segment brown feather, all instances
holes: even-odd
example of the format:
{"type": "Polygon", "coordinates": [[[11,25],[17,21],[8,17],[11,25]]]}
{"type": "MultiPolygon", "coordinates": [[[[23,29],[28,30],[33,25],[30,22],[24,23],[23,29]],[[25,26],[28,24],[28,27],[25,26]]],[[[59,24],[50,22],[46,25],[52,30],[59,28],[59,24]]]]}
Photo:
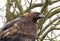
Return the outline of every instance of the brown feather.
{"type": "Polygon", "coordinates": [[[38,28],[36,24],[37,23],[35,23],[32,21],[35,16],[36,18],[37,12],[32,12],[34,13],[29,13],[25,15],[20,16],[17,20],[17,18],[14,20],[13,20],[10,22],[5,26],[7,29],[6,30],[2,30],[0,34],[0,41],[35,41],[36,35],[38,28]],[[8,27],[9,28],[7,28],[7,27],[8,27]]]}

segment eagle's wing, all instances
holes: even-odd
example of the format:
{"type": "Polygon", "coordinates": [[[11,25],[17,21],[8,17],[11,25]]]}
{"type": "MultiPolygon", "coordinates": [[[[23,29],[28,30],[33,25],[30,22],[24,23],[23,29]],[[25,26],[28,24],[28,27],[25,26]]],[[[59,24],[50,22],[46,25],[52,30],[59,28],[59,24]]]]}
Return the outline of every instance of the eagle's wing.
{"type": "Polygon", "coordinates": [[[35,25],[34,23],[24,20],[16,22],[16,23],[12,26],[6,30],[1,32],[0,35],[0,41],[34,41],[35,40],[35,36],[37,31],[36,23],[35,25]]]}
{"type": "Polygon", "coordinates": [[[4,31],[11,27],[12,26],[14,26],[12,25],[23,18],[21,17],[19,17],[5,24],[2,28],[3,28],[2,31],[4,31]]]}

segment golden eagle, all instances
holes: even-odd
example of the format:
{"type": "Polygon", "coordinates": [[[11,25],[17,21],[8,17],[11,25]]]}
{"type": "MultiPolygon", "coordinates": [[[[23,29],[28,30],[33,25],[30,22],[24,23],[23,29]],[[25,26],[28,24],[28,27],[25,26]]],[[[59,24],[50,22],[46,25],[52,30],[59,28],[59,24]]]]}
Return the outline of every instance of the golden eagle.
{"type": "Polygon", "coordinates": [[[35,41],[36,35],[38,28],[36,24],[37,20],[41,18],[42,18],[46,17],[42,14],[38,12],[29,12],[31,13],[27,13],[23,15],[22,15],[11,21],[6,24],[3,29],[0,33],[0,41],[35,41]]]}

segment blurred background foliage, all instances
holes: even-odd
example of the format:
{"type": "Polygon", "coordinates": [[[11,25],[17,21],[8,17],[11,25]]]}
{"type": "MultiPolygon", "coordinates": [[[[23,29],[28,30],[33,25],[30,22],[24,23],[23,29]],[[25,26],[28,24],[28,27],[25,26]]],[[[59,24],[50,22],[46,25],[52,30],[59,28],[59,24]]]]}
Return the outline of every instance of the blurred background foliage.
{"type": "MultiPolygon", "coordinates": [[[[60,28],[55,27],[58,25],[60,25],[60,14],[57,13],[60,13],[60,6],[57,6],[51,9],[47,7],[49,7],[49,6],[55,3],[60,2],[60,0],[7,0],[6,5],[6,16],[7,20],[6,23],[14,19],[19,16],[24,14],[30,11],[32,11],[32,9],[34,9],[38,7],[40,7],[40,11],[38,11],[46,16],[44,19],[41,19],[37,22],[38,26],[39,29],[37,33],[37,37],[36,40],[39,41],[48,41],[46,40],[53,41],[58,41],[57,38],[59,36],[60,36],[60,34],[58,35],[57,36],[54,32],[54,30],[58,31],[56,30],[60,30],[60,28]],[[56,18],[52,20],[51,19],[55,14],[56,16],[56,18]],[[44,25],[46,21],[47,21],[48,24],[44,26],[42,25],[44,25]],[[51,35],[50,36],[47,34],[51,33],[51,35]],[[48,20],[50,21],[48,23],[47,19],[48,20]],[[54,23],[55,21],[56,23],[54,23]],[[54,38],[53,36],[54,34],[54,38]],[[40,1],[40,2],[39,3],[39,1],[40,1]],[[24,5],[23,6],[23,4],[24,4],[24,5]],[[49,9],[50,9],[50,10],[49,11],[49,9]],[[56,21],[57,21],[58,22],[56,22],[56,21]]],[[[38,9],[37,8],[37,10],[38,10],[38,9]]]]}

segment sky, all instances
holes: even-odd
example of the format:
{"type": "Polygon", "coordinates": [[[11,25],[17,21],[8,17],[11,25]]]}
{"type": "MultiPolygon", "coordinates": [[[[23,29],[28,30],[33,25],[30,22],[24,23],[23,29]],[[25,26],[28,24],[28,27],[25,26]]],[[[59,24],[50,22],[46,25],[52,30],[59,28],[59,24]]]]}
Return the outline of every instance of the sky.
{"type": "Polygon", "coordinates": [[[6,0],[0,0],[0,8],[2,8],[0,11],[0,29],[3,25],[4,24],[2,19],[4,18],[6,14],[5,15],[5,10],[6,0]]]}
{"type": "MultiPolygon", "coordinates": [[[[4,23],[5,17],[6,13],[5,15],[6,11],[4,10],[6,9],[5,4],[6,6],[6,0],[0,0],[0,8],[2,8],[2,10],[0,10],[0,15],[1,17],[2,15],[2,19],[0,16],[0,29],[4,24],[3,21],[4,23]],[[3,18],[4,20],[2,20],[3,18]]],[[[53,3],[55,4],[51,5],[47,8],[49,8],[50,11],[50,9],[60,5],[60,2],[56,3],[53,3]]],[[[35,11],[39,12],[40,9],[38,8],[34,9],[31,11],[35,11]]],[[[51,19],[52,20],[58,16],[54,15],[51,19]]],[[[47,23],[46,22],[49,22],[49,19],[45,22],[44,27],[47,23]]],[[[22,5],[24,5],[23,1],[25,0],[22,0],[22,5]]],[[[58,32],[59,34],[59,31],[54,31],[55,33],[58,32]]],[[[41,1],[37,1],[36,3],[39,2],[41,1]]],[[[60,16],[60,12],[58,15],[60,16]]],[[[60,39],[60,37],[57,38],[60,39]]],[[[25,8],[24,6],[23,8],[25,8]]],[[[59,25],[58,27],[60,27],[59,25]]],[[[57,33],[57,35],[58,35],[58,34],[57,33]]]]}

